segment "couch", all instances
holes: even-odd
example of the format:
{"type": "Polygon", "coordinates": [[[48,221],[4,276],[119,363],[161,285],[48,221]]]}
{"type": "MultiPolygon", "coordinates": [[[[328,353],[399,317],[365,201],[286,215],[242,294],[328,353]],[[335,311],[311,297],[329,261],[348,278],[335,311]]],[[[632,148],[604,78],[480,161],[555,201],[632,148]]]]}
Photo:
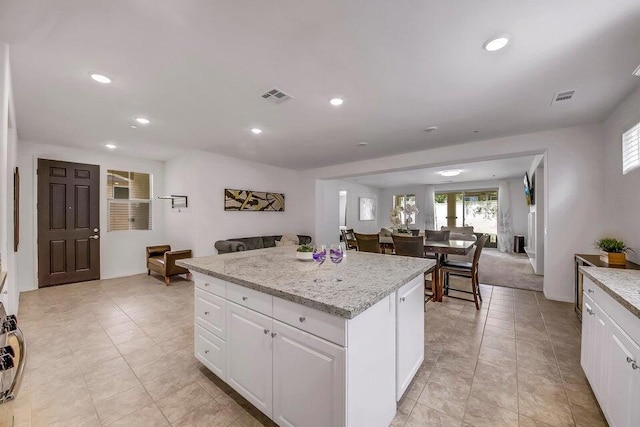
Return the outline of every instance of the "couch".
{"type": "MultiPolygon", "coordinates": [[[[277,235],[273,236],[262,236],[238,238],[234,238],[226,240],[222,240],[215,242],[215,248],[218,252],[220,254],[251,250],[274,247],[276,246],[276,241],[282,239],[283,235],[277,235]]],[[[312,239],[310,236],[304,235],[297,235],[299,244],[307,244],[311,243],[312,239]]]]}
{"type": "Polygon", "coordinates": [[[146,247],[146,258],[148,273],[149,276],[152,271],[161,274],[164,278],[166,285],[170,285],[170,277],[182,274],[187,275],[187,280],[191,280],[191,276],[189,270],[176,265],[175,261],[179,259],[192,258],[192,251],[190,250],[171,251],[171,245],[158,245],[146,247]]]}

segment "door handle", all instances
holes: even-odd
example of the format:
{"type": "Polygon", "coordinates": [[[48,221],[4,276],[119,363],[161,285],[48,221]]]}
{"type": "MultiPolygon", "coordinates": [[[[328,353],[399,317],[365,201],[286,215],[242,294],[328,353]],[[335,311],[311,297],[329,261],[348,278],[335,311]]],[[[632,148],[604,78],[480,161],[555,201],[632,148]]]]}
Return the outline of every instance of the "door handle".
{"type": "Polygon", "coordinates": [[[94,233],[98,233],[99,231],[99,229],[98,228],[94,228],[93,231],[94,233]]]}
{"type": "Polygon", "coordinates": [[[99,240],[99,235],[94,235],[89,237],[91,239],[97,240],[98,238],[99,240]]]}

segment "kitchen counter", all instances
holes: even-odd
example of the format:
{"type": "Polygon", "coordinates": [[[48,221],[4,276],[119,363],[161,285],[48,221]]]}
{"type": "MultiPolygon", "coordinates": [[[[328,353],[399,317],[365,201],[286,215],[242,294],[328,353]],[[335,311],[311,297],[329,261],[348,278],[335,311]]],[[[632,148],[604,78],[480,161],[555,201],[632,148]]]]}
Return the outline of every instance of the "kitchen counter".
{"type": "Polygon", "coordinates": [[[326,262],[320,267],[313,261],[301,261],[296,259],[296,247],[276,247],[271,248],[179,260],[176,265],[201,273],[348,319],[355,317],[412,280],[435,266],[434,260],[349,251],[339,266],[332,265],[328,253],[326,262]],[[342,282],[333,282],[334,277],[342,278],[342,282]],[[313,281],[317,278],[321,279],[320,284],[313,281]]]}
{"type": "Polygon", "coordinates": [[[587,277],[591,279],[594,283],[628,310],[635,316],[640,318],[640,270],[630,270],[581,266],[580,271],[587,277]]]}

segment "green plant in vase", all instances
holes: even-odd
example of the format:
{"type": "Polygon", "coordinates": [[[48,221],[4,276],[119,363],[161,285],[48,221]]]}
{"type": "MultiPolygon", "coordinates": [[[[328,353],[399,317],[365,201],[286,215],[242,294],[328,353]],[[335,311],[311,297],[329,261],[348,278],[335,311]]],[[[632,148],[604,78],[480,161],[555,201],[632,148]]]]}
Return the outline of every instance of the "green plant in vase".
{"type": "Polygon", "coordinates": [[[614,265],[626,265],[626,252],[634,252],[631,248],[627,246],[625,242],[621,240],[613,238],[606,237],[598,240],[594,244],[596,248],[600,249],[600,257],[601,261],[614,265]]]}

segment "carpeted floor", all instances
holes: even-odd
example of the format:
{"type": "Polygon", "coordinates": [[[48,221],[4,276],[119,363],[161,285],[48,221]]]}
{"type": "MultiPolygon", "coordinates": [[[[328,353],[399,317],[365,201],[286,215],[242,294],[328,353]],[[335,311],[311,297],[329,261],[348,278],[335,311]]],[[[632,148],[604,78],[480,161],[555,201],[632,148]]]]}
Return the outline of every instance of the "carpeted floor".
{"type": "Polygon", "coordinates": [[[480,283],[529,290],[542,291],[543,287],[543,276],[536,275],[526,255],[524,254],[508,254],[499,252],[497,249],[484,249],[480,259],[480,268],[479,275],[480,283]]]}

